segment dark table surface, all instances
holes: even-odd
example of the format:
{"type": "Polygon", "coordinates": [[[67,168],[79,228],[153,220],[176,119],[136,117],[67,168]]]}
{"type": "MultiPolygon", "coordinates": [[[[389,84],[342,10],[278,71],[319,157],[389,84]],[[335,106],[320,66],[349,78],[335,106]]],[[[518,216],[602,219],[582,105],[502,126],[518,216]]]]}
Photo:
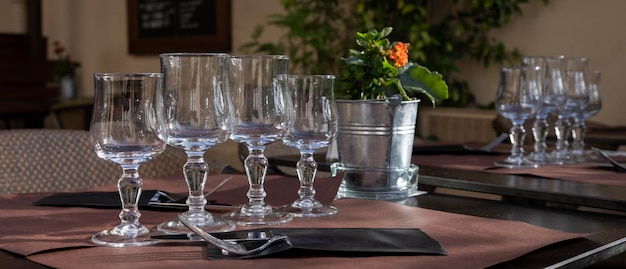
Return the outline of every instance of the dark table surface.
{"type": "MultiPolygon", "coordinates": [[[[583,268],[595,263],[594,268],[622,268],[626,265],[618,254],[626,250],[626,243],[618,241],[626,238],[626,217],[615,215],[533,205],[522,205],[506,201],[496,201],[431,193],[407,199],[401,203],[412,206],[489,218],[520,221],[547,228],[569,232],[584,233],[593,233],[590,236],[566,241],[551,245],[505,263],[494,266],[491,268],[542,268],[554,265],[558,268],[583,268]],[[571,263],[560,265],[558,263],[580,256],[571,263]],[[617,241],[615,246],[608,245],[617,241]]],[[[27,260],[17,255],[4,251],[0,251],[0,260],[5,268],[48,268],[39,264],[27,260]]]]}
{"type": "MultiPolygon", "coordinates": [[[[426,166],[420,166],[419,181],[420,189],[429,193],[409,200],[405,202],[419,207],[490,218],[522,221],[539,226],[569,232],[590,232],[597,233],[587,239],[569,242],[547,247],[504,264],[497,265],[493,268],[542,268],[555,265],[549,268],[584,268],[594,264],[592,268],[626,268],[626,254],[618,255],[626,250],[626,191],[626,187],[614,186],[556,179],[527,175],[514,175],[426,166]],[[497,201],[438,194],[434,192],[437,187],[500,196],[502,201],[497,201]],[[601,213],[578,210],[582,207],[606,211],[601,213]],[[564,262],[569,259],[573,261],[564,262]]],[[[295,158],[291,157],[272,157],[269,162],[279,165],[291,165],[295,158]]],[[[329,172],[329,165],[322,162],[318,168],[329,172]]]]}
{"type": "MultiPolygon", "coordinates": [[[[421,188],[429,193],[411,198],[399,203],[418,207],[489,218],[520,221],[546,228],[568,232],[591,233],[588,237],[570,240],[551,245],[505,263],[493,266],[493,268],[596,268],[626,268],[626,255],[620,255],[626,248],[626,213],[622,214],[616,211],[626,211],[626,187],[611,186],[522,175],[512,175],[450,169],[424,166],[420,166],[419,183],[421,188]],[[492,200],[450,195],[433,192],[438,187],[456,189],[502,196],[502,200],[492,200]],[[581,206],[612,210],[604,213],[577,210],[581,206]]],[[[8,268],[47,268],[17,255],[0,250],[0,262],[8,268]]],[[[280,165],[281,161],[274,158],[270,162],[280,165]]],[[[282,162],[289,164],[294,161],[287,158],[282,162]]],[[[325,170],[323,163],[320,169],[325,170]]]]}
{"type": "MultiPolygon", "coordinates": [[[[420,165],[418,183],[423,190],[434,191],[437,187],[489,194],[501,196],[508,200],[515,200],[525,203],[557,206],[562,207],[575,208],[579,206],[626,212],[626,186],[607,185],[557,179],[528,175],[519,175],[487,172],[475,170],[466,170],[420,165]]],[[[278,156],[269,158],[271,163],[280,166],[294,166],[298,156],[278,156]]],[[[330,165],[320,160],[318,168],[321,171],[330,171],[330,165]]],[[[624,173],[624,180],[626,180],[626,173],[624,173]]],[[[318,159],[323,160],[322,155],[318,159]]]]}
{"type": "Polygon", "coordinates": [[[420,166],[419,185],[428,190],[428,187],[439,187],[499,195],[509,199],[514,199],[531,203],[558,205],[575,207],[580,206],[621,211],[626,211],[626,187],[605,185],[555,179],[541,177],[529,175],[514,175],[463,170],[424,166],[420,166]]]}
{"type": "Polygon", "coordinates": [[[482,217],[520,221],[543,227],[562,231],[582,233],[595,233],[591,236],[581,239],[576,239],[551,245],[505,263],[494,266],[491,268],[542,268],[555,266],[551,268],[585,268],[595,263],[594,268],[626,268],[626,255],[618,255],[626,250],[626,216],[549,207],[538,205],[522,204],[506,201],[496,201],[431,193],[426,195],[422,195],[408,200],[407,203],[419,207],[482,217]],[[563,262],[571,258],[572,262],[563,262]]]}

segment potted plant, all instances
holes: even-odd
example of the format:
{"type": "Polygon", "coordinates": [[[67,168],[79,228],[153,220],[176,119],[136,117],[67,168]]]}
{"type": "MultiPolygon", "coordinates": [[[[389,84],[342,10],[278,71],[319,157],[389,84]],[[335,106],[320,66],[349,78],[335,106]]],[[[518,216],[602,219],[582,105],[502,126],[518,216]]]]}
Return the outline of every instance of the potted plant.
{"type": "Polygon", "coordinates": [[[53,42],[54,49],[54,53],[57,58],[53,63],[52,69],[55,81],[59,83],[61,90],[61,99],[72,99],[76,97],[75,78],[75,71],[81,65],[78,63],[72,62],[68,53],[66,53],[66,49],[58,40],[53,42]]]}
{"type": "Polygon", "coordinates": [[[342,66],[339,80],[336,88],[338,123],[337,146],[339,162],[332,164],[332,173],[345,172],[337,197],[348,197],[391,200],[407,198],[417,193],[417,166],[411,163],[411,158],[419,98],[426,97],[433,104],[448,97],[448,87],[440,74],[408,60],[409,44],[397,41],[391,42],[387,37],[392,31],[392,27],[385,27],[381,31],[375,30],[356,34],[356,42],[362,50],[350,50],[342,66]]]}

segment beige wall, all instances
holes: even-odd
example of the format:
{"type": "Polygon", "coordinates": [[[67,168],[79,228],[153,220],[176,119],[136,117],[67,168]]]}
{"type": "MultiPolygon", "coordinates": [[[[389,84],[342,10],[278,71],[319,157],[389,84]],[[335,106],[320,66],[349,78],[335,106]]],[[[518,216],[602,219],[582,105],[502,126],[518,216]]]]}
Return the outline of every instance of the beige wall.
{"type": "MultiPolygon", "coordinates": [[[[78,73],[79,87],[79,96],[93,96],[92,74],[96,72],[156,72],[160,70],[158,55],[148,56],[141,56],[129,55],[127,51],[127,31],[126,0],[89,1],[81,0],[44,0],[43,5],[43,31],[51,43],[56,40],[61,41],[68,49],[72,57],[82,63],[78,73]]],[[[267,14],[281,11],[279,1],[232,0],[233,13],[232,24],[233,45],[235,49],[246,42],[256,24],[262,22],[267,14]]]]}
{"type": "MultiPolygon", "coordinates": [[[[590,67],[603,71],[601,90],[604,97],[604,109],[594,120],[611,125],[626,125],[626,117],[621,107],[626,99],[626,91],[620,89],[626,76],[620,64],[626,57],[624,46],[626,35],[622,28],[626,23],[626,16],[622,15],[626,7],[626,0],[551,0],[550,6],[544,7],[539,0],[533,0],[531,4],[524,6],[524,16],[494,34],[511,46],[515,46],[528,55],[553,55],[584,56],[589,59],[590,67]]],[[[112,71],[159,71],[158,56],[132,56],[127,54],[126,0],[97,1],[93,0],[44,0],[43,5],[43,31],[50,41],[59,40],[67,46],[73,57],[82,63],[79,75],[80,83],[80,96],[92,96],[92,81],[91,77],[94,72],[112,71]]],[[[232,0],[233,10],[233,45],[235,49],[247,41],[254,26],[263,22],[268,14],[281,12],[279,0],[232,0]]],[[[479,102],[485,104],[493,100],[497,82],[498,65],[485,70],[479,64],[463,64],[463,76],[467,78],[479,102]]],[[[4,13],[16,4],[19,0],[0,0],[0,12],[4,13]],[[2,8],[9,5],[9,9],[2,8]]],[[[279,36],[274,28],[273,36],[279,36]]]]}
{"type": "MultiPolygon", "coordinates": [[[[626,92],[623,85],[626,80],[626,71],[621,62],[626,60],[626,31],[622,30],[626,23],[626,17],[623,12],[626,8],[626,1],[620,0],[554,0],[546,7],[538,0],[534,0],[524,8],[524,16],[515,20],[503,29],[497,32],[495,36],[505,41],[507,45],[517,47],[526,55],[558,55],[588,57],[590,68],[602,71],[602,78],[600,89],[603,99],[603,110],[591,120],[611,125],[626,125],[626,114],[623,109],[626,104],[626,92]]],[[[465,65],[464,76],[470,80],[472,90],[476,95],[479,102],[486,103],[494,99],[498,75],[498,67],[493,67],[486,71],[479,65],[465,65]]]]}
{"type": "Polygon", "coordinates": [[[24,33],[26,30],[25,3],[25,0],[0,0],[0,9],[1,13],[0,20],[0,33],[24,33]]]}

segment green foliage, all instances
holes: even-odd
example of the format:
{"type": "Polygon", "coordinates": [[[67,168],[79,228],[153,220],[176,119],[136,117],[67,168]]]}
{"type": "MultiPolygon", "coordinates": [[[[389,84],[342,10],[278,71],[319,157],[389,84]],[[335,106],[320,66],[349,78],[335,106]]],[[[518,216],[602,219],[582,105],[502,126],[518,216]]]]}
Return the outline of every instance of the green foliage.
{"type": "Polygon", "coordinates": [[[345,58],[342,66],[340,79],[337,88],[337,98],[354,99],[373,99],[382,98],[396,94],[402,95],[404,100],[409,100],[425,94],[433,103],[448,97],[447,86],[441,75],[435,72],[431,72],[426,68],[414,63],[408,62],[408,44],[400,42],[391,42],[386,38],[392,31],[392,27],[385,27],[380,32],[374,29],[364,33],[356,32],[356,42],[362,50],[349,49],[349,57],[345,58]]]}
{"type": "Polygon", "coordinates": [[[281,0],[281,4],[285,10],[285,14],[276,14],[268,16],[268,24],[289,30],[286,35],[277,40],[273,40],[269,42],[261,42],[260,38],[265,30],[263,25],[257,26],[252,36],[252,41],[239,48],[244,52],[251,53],[285,54],[290,56],[290,68],[303,73],[314,74],[337,74],[338,65],[347,48],[345,44],[353,42],[353,32],[348,35],[344,31],[349,20],[337,0],[281,0]]]}
{"type": "MultiPolygon", "coordinates": [[[[502,42],[490,36],[490,31],[502,27],[516,17],[522,15],[521,6],[531,0],[341,0],[280,0],[286,13],[270,16],[268,24],[286,29],[287,33],[285,37],[269,42],[260,42],[263,26],[260,26],[253,34],[253,40],[242,47],[243,52],[283,53],[290,56],[293,69],[303,73],[320,74],[332,73],[338,75],[340,61],[354,44],[354,33],[390,26],[395,30],[388,37],[393,40],[402,40],[411,44],[410,60],[420,65],[439,72],[448,83],[450,97],[441,103],[446,106],[471,106],[475,99],[469,90],[467,82],[457,78],[462,71],[458,65],[460,60],[469,59],[479,62],[486,67],[491,65],[515,60],[519,55],[519,51],[507,48],[502,42]]],[[[546,5],[550,0],[541,0],[546,5]]]]}
{"type": "Polygon", "coordinates": [[[67,76],[75,76],[75,70],[81,65],[78,63],[72,62],[69,54],[66,54],[66,48],[58,41],[53,41],[53,50],[57,58],[52,65],[52,71],[55,81],[59,81],[62,77],[67,76]]]}

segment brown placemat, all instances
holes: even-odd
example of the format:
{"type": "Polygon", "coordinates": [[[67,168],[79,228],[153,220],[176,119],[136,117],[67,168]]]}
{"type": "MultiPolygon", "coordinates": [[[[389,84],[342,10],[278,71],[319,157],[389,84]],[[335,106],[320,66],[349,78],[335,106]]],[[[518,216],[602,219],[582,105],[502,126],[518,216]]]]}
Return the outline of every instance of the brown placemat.
{"type": "MultiPolygon", "coordinates": [[[[50,207],[32,206],[32,202],[47,194],[0,195],[0,224],[0,248],[23,255],[32,260],[48,266],[62,268],[105,268],[120,267],[143,268],[177,268],[183,266],[191,268],[207,267],[216,268],[242,268],[248,266],[259,268],[347,268],[360,264],[373,268],[454,268],[461,264],[466,268],[481,268],[515,258],[546,245],[585,235],[568,233],[547,229],[520,222],[489,219],[406,206],[384,201],[343,199],[332,202],[340,210],[337,215],[318,218],[296,218],[293,222],[279,226],[286,228],[419,228],[439,242],[448,250],[449,256],[425,256],[335,257],[265,258],[261,262],[254,260],[221,261],[206,260],[201,247],[194,245],[163,244],[155,246],[124,248],[94,247],[88,241],[91,234],[117,224],[119,210],[70,207],[50,207]]],[[[172,192],[185,191],[184,180],[175,178],[164,179],[146,179],[144,187],[166,190],[172,192]]],[[[279,177],[268,177],[267,185],[268,197],[275,196],[273,202],[287,202],[292,200],[276,193],[288,194],[292,190],[284,190],[279,177]]],[[[176,216],[177,212],[142,211],[142,223],[151,227],[176,216]]],[[[233,180],[222,190],[228,195],[239,195],[239,189],[246,190],[247,183],[244,176],[243,180],[233,180]]],[[[226,175],[214,175],[209,178],[210,184],[216,185],[226,175]]],[[[109,191],[114,190],[114,186],[95,189],[109,191]]]]}
{"type": "Polygon", "coordinates": [[[494,162],[505,159],[508,155],[452,155],[444,154],[442,155],[412,155],[412,161],[414,164],[421,165],[466,170],[480,171],[492,173],[496,173],[518,175],[531,175],[541,177],[573,181],[596,184],[602,184],[618,186],[626,186],[626,173],[618,173],[604,166],[594,162],[579,164],[551,165],[541,166],[537,168],[516,168],[512,169],[495,167],[494,162]]]}

